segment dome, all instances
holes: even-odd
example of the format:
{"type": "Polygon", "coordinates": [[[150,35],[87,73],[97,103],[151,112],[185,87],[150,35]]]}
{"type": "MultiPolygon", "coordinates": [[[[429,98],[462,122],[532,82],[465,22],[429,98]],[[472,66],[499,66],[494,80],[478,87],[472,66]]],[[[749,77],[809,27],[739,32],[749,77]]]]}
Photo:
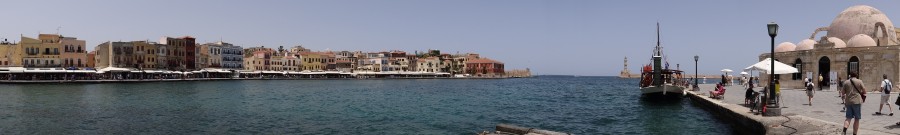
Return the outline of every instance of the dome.
{"type": "Polygon", "coordinates": [[[879,22],[883,23],[887,31],[886,34],[889,39],[896,39],[896,33],[893,24],[886,15],[879,10],[867,5],[856,5],[848,8],[841,12],[833,21],[828,28],[827,37],[836,37],[848,42],[850,38],[858,34],[866,34],[870,37],[875,37],[875,24],[879,22]]]}
{"type": "Polygon", "coordinates": [[[842,40],[838,38],[834,37],[828,37],[826,40],[829,42],[834,43],[833,48],[843,48],[847,47],[845,42],[842,40]]]}
{"type": "Polygon", "coordinates": [[[859,34],[857,35],[852,37],[847,43],[847,47],[866,47],[875,46],[877,45],[874,39],[873,39],[867,35],[863,34],[859,34]]]}
{"type": "Polygon", "coordinates": [[[796,47],[796,45],[792,43],[788,42],[782,42],[784,43],[780,43],[775,49],[775,52],[785,52],[794,51],[796,47]]]}
{"type": "Polygon", "coordinates": [[[814,45],[818,43],[817,42],[811,39],[805,39],[801,41],[797,44],[795,51],[805,50],[810,50],[814,49],[814,45]]]}

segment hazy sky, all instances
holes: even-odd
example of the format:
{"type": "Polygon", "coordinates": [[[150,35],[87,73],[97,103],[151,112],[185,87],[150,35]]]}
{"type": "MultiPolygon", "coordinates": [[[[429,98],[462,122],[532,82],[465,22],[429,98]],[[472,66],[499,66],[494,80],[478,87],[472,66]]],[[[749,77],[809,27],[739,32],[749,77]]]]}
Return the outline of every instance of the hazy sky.
{"type": "Polygon", "coordinates": [[[86,40],[89,49],[106,40],[118,41],[147,40],[156,41],[163,36],[195,36],[200,43],[222,40],[245,47],[256,46],[272,47],[301,45],[314,50],[349,50],[372,51],[405,50],[411,53],[416,50],[438,49],[450,53],[474,52],[505,63],[507,69],[529,68],[537,74],[590,75],[617,75],[622,68],[623,57],[629,57],[630,70],[637,71],[639,65],[648,64],[652,48],[656,42],[655,23],[661,22],[662,43],[672,66],[679,64],[685,69],[694,69],[693,55],[700,55],[700,73],[718,74],[718,70],[725,68],[737,70],[756,62],[758,54],[769,51],[770,44],[765,25],[773,20],[782,27],[775,43],[786,42],[796,43],[809,36],[815,28],[829,25],[838,13],[853,5],[870,5],[895,18],[900,18],[900,2],[896,1],[644,1],[605,1],[471,0],[332,0],[310,1],[229,1],[225,0],[151,1],[41,1],[3,1],[0,11],[0,37],[19,41],[19,34],[34,38],[39,33],[55,33],[58,26],[60,34],[86,40]]]}

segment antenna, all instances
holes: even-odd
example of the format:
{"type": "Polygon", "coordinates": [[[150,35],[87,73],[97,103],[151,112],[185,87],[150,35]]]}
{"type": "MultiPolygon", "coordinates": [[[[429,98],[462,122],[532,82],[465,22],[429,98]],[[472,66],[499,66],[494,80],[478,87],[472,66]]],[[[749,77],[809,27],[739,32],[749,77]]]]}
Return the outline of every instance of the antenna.
{"type": "Polygon", "coordinates": [[[58,26],[56,30],[56,34],[59,35],[59,31],[61,27],[62,26],[58,26]]]}

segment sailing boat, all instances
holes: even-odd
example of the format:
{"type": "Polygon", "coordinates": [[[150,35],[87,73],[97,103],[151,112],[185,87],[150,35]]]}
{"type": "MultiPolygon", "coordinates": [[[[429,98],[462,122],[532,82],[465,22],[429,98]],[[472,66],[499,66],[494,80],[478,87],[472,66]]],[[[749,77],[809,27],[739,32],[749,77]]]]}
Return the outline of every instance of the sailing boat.
{"type": "Polygon", "coordinates": [[[678,70],[669,69],[667,61],[663,66],[663,60],[662,47],[660,46],[659,31],[659,23],[657,23],[657,45],[653,52],[652,63],[644,66],[641,72],[640,90],[644,96],[673,96],[680,97],[685,94],[686,84],[682,78],[682,71],[678,70]]]}

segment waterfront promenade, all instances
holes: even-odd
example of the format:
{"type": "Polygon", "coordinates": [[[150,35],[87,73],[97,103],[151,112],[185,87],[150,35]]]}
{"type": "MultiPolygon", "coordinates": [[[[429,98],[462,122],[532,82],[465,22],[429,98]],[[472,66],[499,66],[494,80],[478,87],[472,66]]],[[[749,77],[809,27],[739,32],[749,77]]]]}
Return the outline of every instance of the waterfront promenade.
{"type": "MultiPolygon", "coordinates": [[[[701,91],[690,92],[690,94],[695,94],[703,100],[708,100],[731,111],[762,123],[766,126],[767,134],[788,134],[792,133],[805,134],[841,134],[845,112],[841,112],[843,105],[836,91],[817,91],[812,101],[814,106],[808,106],[806,93],[800,89],[782,89],[782,115],[788,117],[763,117],[759,115],[753,115],[748,108],[743,105],[745,90],[742,86],[730,86],[726,87],[726,95],[724,99],[710,99],[706,97],[708,91],[714,88],[715,84],[705,84],[700,86],[701,91]]],[[[860,126],[860,134],[900,134],[900,126],[893,125],[897,122],[900,122],[900,110],[896,110],[898,106],[892,105],[893,108],[886,108],[882,112],[887,114],[881,115],[877,115],[873,114],[878,110],[878,103],[881,93],[869,93],[867,101],[862,107],[862,118],[860,126]],[[889,109],[895,109],[895,116],[888,116],[889,109]]],[[[892,104],[897,99],[897,93],[893,93],[890,100],[892,104]]],[[[848,134],[852,134],[852,126],[848,130],[848,134]]],[[[869,86],[870,89],[874,87],[869,86]]],[[[757,90],[762,89],[758,87],[757,90]]]]}

